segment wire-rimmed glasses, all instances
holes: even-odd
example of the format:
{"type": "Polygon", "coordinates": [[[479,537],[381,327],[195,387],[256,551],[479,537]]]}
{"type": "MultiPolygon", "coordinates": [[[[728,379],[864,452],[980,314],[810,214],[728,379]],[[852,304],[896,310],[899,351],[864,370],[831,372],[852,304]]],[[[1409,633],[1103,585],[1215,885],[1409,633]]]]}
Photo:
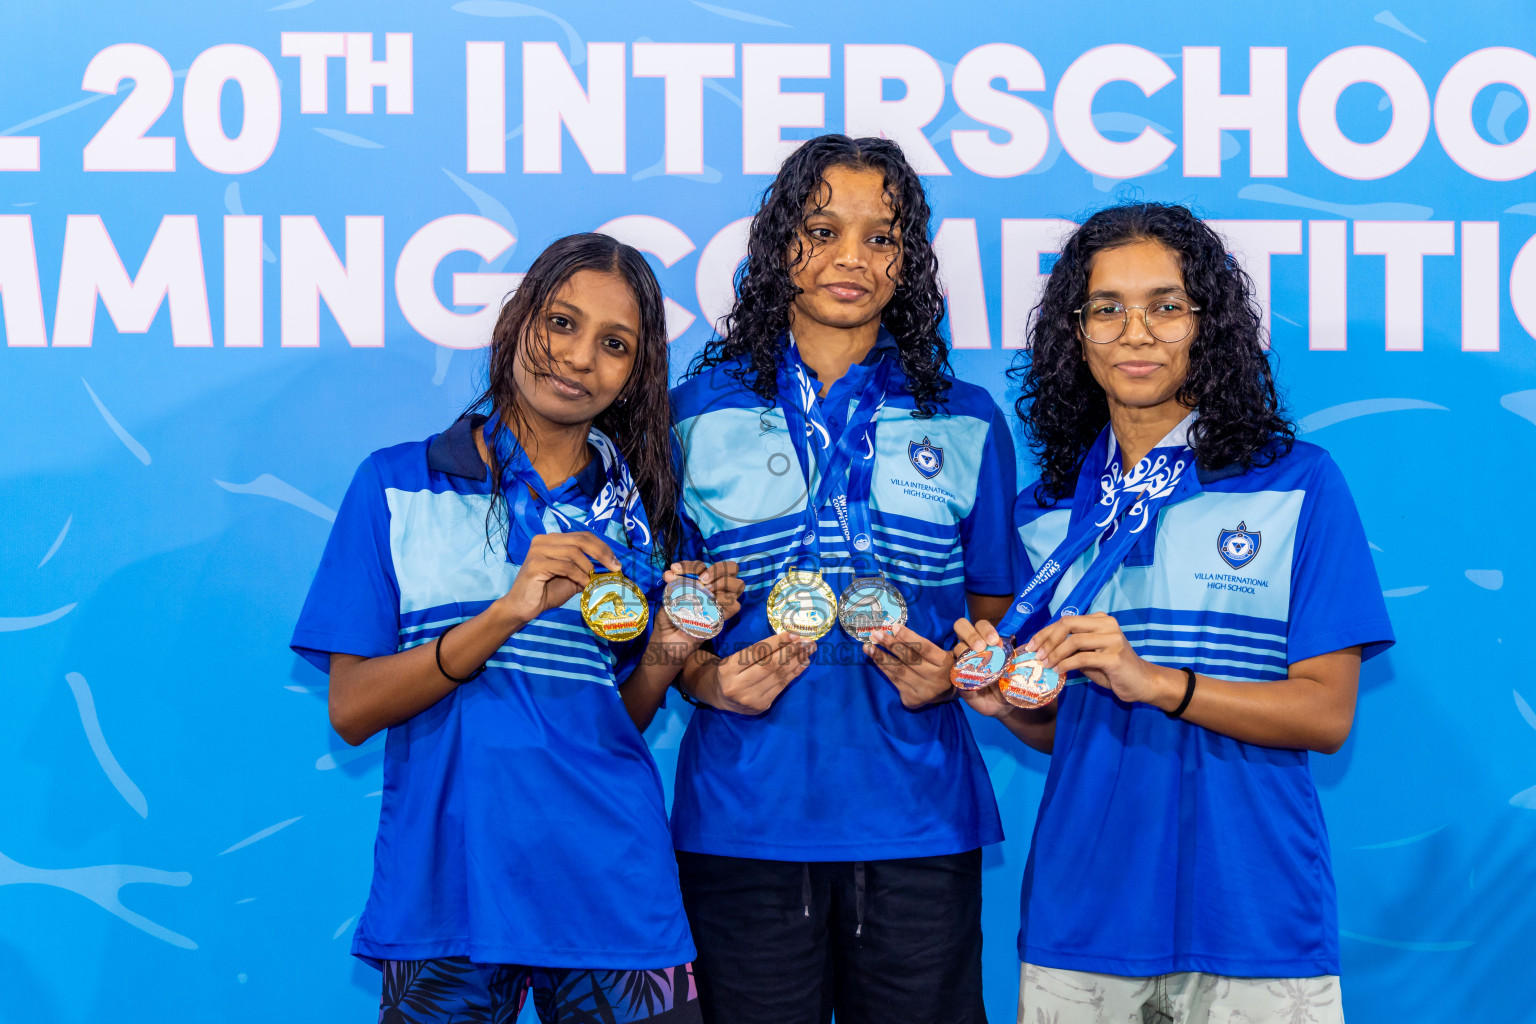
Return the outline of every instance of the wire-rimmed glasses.
{"type": "Polygon", "coordinates": [[[1201,309],[1179,296],[1166,296],[1143,306],[1127,305],[1114,299],[1106,298],[1091,299],[1073,312],[1077,315],[1080,328],[1087,339],[1095,344],[1109,344],[1119,339],[1127,329],[1131,309],[1140,309],[1148,333],[1158,341],[1171,344],[1185,340],[1193,330],[1196,315],[1201,309]]]}

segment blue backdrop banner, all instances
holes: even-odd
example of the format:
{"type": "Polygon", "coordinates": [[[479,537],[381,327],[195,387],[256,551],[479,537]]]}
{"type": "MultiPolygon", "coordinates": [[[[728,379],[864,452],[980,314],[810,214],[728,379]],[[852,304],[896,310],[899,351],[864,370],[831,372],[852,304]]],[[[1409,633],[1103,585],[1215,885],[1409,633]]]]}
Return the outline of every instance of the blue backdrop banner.
{"type": "MultiPolygon", "coordinates": [[[[1526,649],[1536,566],[1515,513],[1536,499],[1521,453],[1536,444],[1536,8],[1519,0],[1463,6],[1417,0],[1054,4],[891,0],[871,9],[792,0],[573,2],[334,0],[124,3],[9,2],[0,21],[0,430],[0,681],[0,1018],[34,1023],[373,1019],[379,977],[345,952],[369,883],[383,737],[350,749],[327,726],[325,679],[285,645],[345,486],[366,452],[443,429],[475,392],[496,305],[544,244],[574,230],[605,230],[647,251],[665,290],[677,374],[726,310],[756,195],[796,141],[827,130],[898,139],[930,187],[957,371],[1011,404],[1004,371],[1021,353],[1026,321],[1065,228],[1124,195],[1189,203],[1225,235],[1260,288],[1280,379],[1304,437],[1330,450],[1354,488],[1400,643],[1364,668],[1355,732],[1340,754],[1312,759],[1333,842],[1350,1020],[1531,1020],[1530,953],[1536,946],[1536,688],[1526,649]]],[[[993,1021],[1014,1019],[1018,888],[1047,761],[973,715],[1009,838],[985,852],[986,1001],[993,1021]]],[[[669,786],[687,710],[673,701],[646,734],[669,786]]]]}

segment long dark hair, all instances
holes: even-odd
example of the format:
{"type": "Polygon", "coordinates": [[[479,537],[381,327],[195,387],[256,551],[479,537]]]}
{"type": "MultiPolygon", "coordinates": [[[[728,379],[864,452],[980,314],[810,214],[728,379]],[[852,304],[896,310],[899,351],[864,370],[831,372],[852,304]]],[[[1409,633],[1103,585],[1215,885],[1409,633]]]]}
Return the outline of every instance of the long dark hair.
{"type": "Polygon", "coordinates": [[[1216,234],[1185,207],[1172,204],[1138,203],[1111,207],[1095,213],[1070,236],[1051,274],[1028,330],[1029,347],[1009,372],[1023,387],[1015,406],[1042,472],[1037,498],[1046,505],[1073,492],[1083,457],[1109,420],[1107,400],[1083,356],[1075,311],[1086,299],[1092,260],[1100,251],[1143,240],[1160,242],[1179,256],[1186,291],[1201,310],[1190,349],[1188,373],[1176,396],[1199,413],[1188,439],[1200,466],[1209,470],[1236,464],[1245,469],[1269,463],[1292,449],[1295,427],[1284,413],[1264,344],[1260,311],[1253,295],[1253,284],[1216,234]]]}
{"type": "MultiPolygon", "coordinates": [[[[495,464],[495,440],[508,423],[525,424],[513,370],[524,345],[534,346],[528,362],[536,368],[550,362],[549,344],[542,315],[555,295],[577,272],[588,270],[621,275],[634,297],[640,310],[640,329],[636,357],[627,382],[616,399],[596,416],[594,424],[612,440],[628,464],[641,495],[653,535],[654,550],[670,563],[678,549],[677,484],[671,457],[667,334],[662,292],[644,257],[634,248],[603,234],[587,233],[567,236],[552,243],[537,257],[512,296],[503,305],[492,333],[485,389],[469,406],[492,416],[493,480],[499,480],[501,467],[495,464]]],[[[503,498],[495,496],[491,510],[494,520],[504,521],[503,498]]],[[[519,429],[516,436],[527,438],[527,431],[519,429]]]]}
{"type": "Polygon", "coordinates": [[[921,181],[896,143],[884,139],[828,134],[808,140],[787,158],[763,195],[751,225],[746,261],[736,275],[736,298],[722,332],[710,340],[688,369],[689,377],[725,363],[729,374],[772,406],[777,398],[777,374],[793,303],[798,292],[790,272],[804,254],[803,222],[830,198],[824,175],[836,166],[881,172],[900,237],[901,259],[900,280],[880,320],[897,342],[900,360],[916,409],[914,415],[931,416],[949,389],[948,347],[938,331],[946,310],[929,232],[930,211],[921,181]]]}

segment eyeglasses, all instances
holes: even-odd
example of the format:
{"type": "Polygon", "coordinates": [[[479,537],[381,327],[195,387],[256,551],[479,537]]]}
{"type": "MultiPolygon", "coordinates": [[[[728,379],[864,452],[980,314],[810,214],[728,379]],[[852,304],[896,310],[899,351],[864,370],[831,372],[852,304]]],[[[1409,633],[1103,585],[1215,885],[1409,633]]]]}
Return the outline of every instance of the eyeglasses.
{"type": "Polygon", "coordinates": [[[1130,309],[1141,309],[1148,333],[1157,340],[1169,344],[1185,340],[1193,329],[1196,313],[1202,309],[1181,298],[1165,297],[1145,306],[1128,306],[1115,300],[1104,298],[1092,300],[1073,311],[1086,338],[1095,344],[1109,344],[1119,339],[1128,327],[1130,309]]]}

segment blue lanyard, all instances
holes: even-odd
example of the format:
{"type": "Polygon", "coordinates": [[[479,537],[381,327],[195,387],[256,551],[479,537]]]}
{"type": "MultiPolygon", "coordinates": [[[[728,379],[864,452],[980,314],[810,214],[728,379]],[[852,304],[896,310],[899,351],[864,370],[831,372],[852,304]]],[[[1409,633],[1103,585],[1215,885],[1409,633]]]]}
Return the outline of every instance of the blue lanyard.
{"type": "MultiPolygon", "coordinates": [[[[1162,509],[1194,495],[1199,489],[1194,455],[1187,445],[1179,444],[1155,448],[1123,476],[1118,457],[1106,469],[1099,480],[1100,500],[1068,533],[1017,596],[996,630],[1005,639],[1018,635],[1029,619],[1039,610],[1046,609],[1062,573],[1098,540],[1100,544],[1098,554],[1068,595],[1053,619],[1083,613],[1125,560],[1142,531],[1155,520],[1162,509]]],[[[1089,454],[1102,449],[1096,443],[1089,454]]]]}
{"type": "Polygon", "coordinates": [[[538,473],[534,470],[523,447],[510,429],[503,429],[493,438],[492,420],[486,426],[487,439],[493,441],[501,471],[499,486],[508,504],[510,523],[507,551],[508,562],[520,565],[525,559],[533,538],[548,531],[542,513],[545,508],[553,515],[558,532],[590,531],[607,540],[603,526],[620,513],[630,546],[609,543],[628,577],[648,593],[659,584],[661,577],[651,560],[652,537],[638,488],[623,457],[610,439],[594,426],[590,430],[587,442],[596,448],[603,463],[604,484],[588,510],[577,519],[562,511],[538,473]],[[536,495],[542,508],[536,507],[532,495],[536,495]]]}
{"type": "Polygon", "coordinates": [[[869,376],[840,437],[835,442],[817,400],[817,390],[791,338],[780,367],[779,394],[785,396],[784,409],[787,427],[797,452],[807,487],[807,505],[800,538],[793,545],[786,565],[797,568],[806,562],[811,570],[820,571],[819,512],[830,502],[837,508],[839,523],[854,552],[856,572],[860,566],[859,537],[864,538],[872,559],[873,548],[868,507],[874,460],[875,423],[884,402],[894,359],[883,357],[869,376]]]}

